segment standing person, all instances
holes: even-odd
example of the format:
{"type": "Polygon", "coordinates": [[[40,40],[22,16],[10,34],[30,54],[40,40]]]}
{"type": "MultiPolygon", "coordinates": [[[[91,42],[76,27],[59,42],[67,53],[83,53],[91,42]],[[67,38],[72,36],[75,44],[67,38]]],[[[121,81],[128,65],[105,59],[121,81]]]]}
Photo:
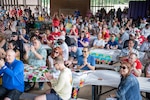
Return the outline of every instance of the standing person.
{"type": "MultiPolygon", "coordinates": [[[[54,65],[57,70],[60,70],[61,73],[60,73],[56,86],[55,86],[51,89],[49,94],[46,94],[36,97],[35,100],[69,100],[71,96],[72,90],[72,74],[70,69],[66,68],[65,64],[64,66],[64,61],[62,57],[56,57],[54,60],[54,65]]],[[[45,75],[47,78],[49,80],[53,79],[52,75],[48,73],[45,73],[45,75]]]]}
{"type": "MultiPolygon", "coordinates": [[[[30,46],[32,47],[29,47],[25,46],[25,50],[26,52],[24,56],[24,59],[27,60],[28,64],[34,66],[41,67],[42,66],[46,66],[46,62],[47,54],[46,49],[43,48],[39,39],[38,40],[38,36],[34,35],[32,36],[31,37],[31,41],[33,45],[30,46]]],[[[39,82],[39,90],[43,90],[44,89],[44,85],[43,82],[39,82]]]]}
{"type": "Polygon", "coordinates": [[[0,59],[0,75],[3,74],[2,78],[3,82],[1,87],[0,85],[0,98],[4,98],[4,100],[19,100],[20,95],[21,95],[23,91],[24,93],[24,64],[20,61],[15,59],[15,55],[16,55],[14,51],[10,49],[11,50],[7,50],[6,55],[6,61],[5,63],[3,59],[0,59]]]}
{"type": "Polygon", "coordinates": [[[129,63],[125,62],[123,62],[120,67],[121,80],[119,85],[118,88],[118,89],[115,94],[111,94],[110,97],[117,98],[117,100],[142,100],[140,93],[140,90],[139,83],[136,77],[132,74],[131,73],[132,67],[129,63]]]}

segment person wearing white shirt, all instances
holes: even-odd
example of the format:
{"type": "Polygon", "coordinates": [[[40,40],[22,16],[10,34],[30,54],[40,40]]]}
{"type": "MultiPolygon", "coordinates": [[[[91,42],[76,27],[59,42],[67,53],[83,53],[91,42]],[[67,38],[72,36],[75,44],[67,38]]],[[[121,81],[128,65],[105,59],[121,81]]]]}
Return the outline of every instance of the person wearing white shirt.
{"type": "MultiPolygon", "coordinates": [[[[52,89],[48,92],[51,92],[43,95],[38,96],[33,100],[69,100],[71,96],[72,90],[72,74],[71,70],[67,68],[64,64],[64,61],[62,57],[58,57],[54,59],[54,65],[57,70],[60,70],[61,73],[60,74],[57,82],[55,86],[53,85],[52,84],[52,89]]],[[[51,74],[47,72],[48,73],[43,74],[45,75],[45,78],[46,76],[48,80],[52,80],[53,78],[52,74],[51,74]]]]}
{"type": "Polygon", "coordinates": [[[113,26],[111,27],[109,31],[110,31],[110,34],[113,34],[118,35],[120,31],[119,28],[118,28],[116,23],[114,22],[113,21],[113,26]]]}
{"type": "Polygon", "coordinates": [[[63,52],[63,57],[64,61],[67,61],[69,58],[69,50],[68,46],[65,42],[65,36],[61,35],[62,36],[58,37],[58,42],[57,40],[58,45],[62,48],[63,52]]]}
{"type": "Polygon", "coordinates": [[[97,39],[94,40],[93,47],[96,48],[104,48],[105,46],[105,42],[102,38],[102,34],[100,32],[97,36],[97,39]]]}
{"type": "Polygon", "coordinates": [[[145,28],[142,29],[142,34],[146,39],[149,34],[150,36],[150,24],[146,24],[145,28]]]}
{"type": "Polygon", "coordinates": [[[145,52],[146,51],[150,51],[150,34],[147,38],[147,41],[142,44],[140,48],[140,51],[145,52]]]}

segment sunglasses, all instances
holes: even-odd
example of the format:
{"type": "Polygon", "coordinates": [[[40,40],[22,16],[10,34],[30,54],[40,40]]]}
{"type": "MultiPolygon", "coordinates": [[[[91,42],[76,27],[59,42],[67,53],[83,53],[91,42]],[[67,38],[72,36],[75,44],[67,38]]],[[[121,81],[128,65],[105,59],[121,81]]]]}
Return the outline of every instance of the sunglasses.
{"type": "Polygon", "coordinates": [[[12,36],[10,37],[17,37],[14,35],[12,36]]]}
{"type": "Polygon", "coordinates": [[[88,51],[83,51],[81,52],[86,53],[88,51]]]}
{"type": "Polygon", "coordinates": [[[124,66],[120,66],[120,69],[126,69],[128,68],[124,66]]]}

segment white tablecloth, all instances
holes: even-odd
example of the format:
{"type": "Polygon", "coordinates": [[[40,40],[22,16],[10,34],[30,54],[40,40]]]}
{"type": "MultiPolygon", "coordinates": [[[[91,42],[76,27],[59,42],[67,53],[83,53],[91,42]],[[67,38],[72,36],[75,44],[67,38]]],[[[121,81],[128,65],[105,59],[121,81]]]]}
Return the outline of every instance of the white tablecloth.
{"type": "MultiPolygon", "coordinates": [[[[88,74],[85,80],[85,84],[83,85],[98,85],[105,86],[109,86],[117,88],[120,82],[120,74],[117,72],[109,70],[96,70],[88,74]],[[102,80],[99,80],[100,77],[102,80]]],[[[142,77],[137,77],[137,78],[139,82],[140,87],[140,91],[147,92],[149,92],[150,94],[150,78],[142,77]]]]}
{"type": "Polygon", "coordinates": [[[90,52],[90,54],[95,53],[97,54],[95,55],[103,54],[105,56],[111,56],[112,57],[112,61],[118,61],[118,55],[119,55],[121,51],[119,50],[113,50],[99,49],[91,49],[90,52]]]}
{"type": "MultiPolygon", "coordinates": [[[[116,49],[118,50],[114,50],[100,49],[91,49],[90,52],[90,54],[95,53],[98,55],[99,54],[104,54],[106,56],[111,56],[112,57],[112,61],[118,61],[119,59],[118,60],[121,50],[116,49]]],[[[139,57],[141,62],[145,54],[145,52],[139,52],[139,57]]]]}

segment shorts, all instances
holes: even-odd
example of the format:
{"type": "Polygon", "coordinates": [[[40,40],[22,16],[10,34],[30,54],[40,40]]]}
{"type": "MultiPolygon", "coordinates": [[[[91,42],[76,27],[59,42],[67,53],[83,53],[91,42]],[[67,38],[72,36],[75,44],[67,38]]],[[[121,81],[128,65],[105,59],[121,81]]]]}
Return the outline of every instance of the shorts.
{"type": "Polygon", "coordinates": [[[59,95],[54,91],[56,90],[51,89],[51,90],[50,94],[46,94],[46,100],[62,100],[59,95]]]}
{"type": "MultiPolygon", "coordinates": [[[[12,100],[19,100],[20,95],[23,93],[15,89],[13,90],[9,90],[1,86],[0,87],[0,98],[4,98],[7,97],[11,99],[12,100]]],[[[2,99],[0,99],[0,100],[1,100],[2,99]]]]}

